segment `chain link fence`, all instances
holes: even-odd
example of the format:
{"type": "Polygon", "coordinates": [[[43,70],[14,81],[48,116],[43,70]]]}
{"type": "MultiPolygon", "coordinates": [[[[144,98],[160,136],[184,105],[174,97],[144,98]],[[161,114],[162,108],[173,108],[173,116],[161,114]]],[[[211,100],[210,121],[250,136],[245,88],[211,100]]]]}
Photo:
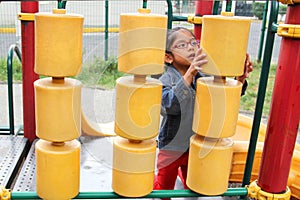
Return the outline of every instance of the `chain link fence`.
{"type": "MultiPolygon", "coordinates": [[[[137,12],[137,9],[143,7],[143,1],[139,0],[108,0],[108,10],[105,6],[106,0],[100,0],[98,1],[94,0],[92,1],[67,1],[66,9],[68,13],[82,14],[84,17],[84,30],[85,30],[83,38],[83,64],[93,62],[94,59],[100,57],[104,58],[105,52],[110,56],[118,56],[118,32],[109,32],[107,41],[105,38],[104,29],[106,16],[108,19],[108,25],[110,28],[119,26],[119,15],[122,13],[128,13],[137,12]],[[105,45],[106,41],[108,45],[108,49],[105,49],[105,45]],[[89,29],[93,27],[93,31],[89,29]]],[[[20,1],[2,1],[0,5],[0,58],[5,58],[10,45],[13,44],[20,44],[20,22],[17,18],[17,14],[20,13],[20,1]]],[[[251,29],[249,37],[248,50],[253,60],[256,59],[258,50],[261,31],[261,21],[256,20],[252,20],[251,29]]],[[[175,0],[172,1],[174,9],[174,15],[186,16],[195,12],[195,0],[183,1],[175,0]]],[[[163,0],[154,0],[152,1],[148,1],[147,6],[151,11],[152,13],[165,15],[167,11],[167,3],[163,0]]],[[[251,12],[250,10],[251,4],[245,3],[237,2],[233,9],[235,9],[237,15],[243,15],[251,16],[251,12]]],[[[51,12],[53,8],[57,8],[57,1],[39,1],[39,12],[51,12]]],[[[276,36],[272,60],[273,62],[277,62],[280,42],[280,38],[276,36]]],[[[173,22],[173,26],[184,26],[192,29],[193,25],[186,22],[173,22]]],[[[220,12],[222,8],[222,1],[219,10],[220,12]]]]}

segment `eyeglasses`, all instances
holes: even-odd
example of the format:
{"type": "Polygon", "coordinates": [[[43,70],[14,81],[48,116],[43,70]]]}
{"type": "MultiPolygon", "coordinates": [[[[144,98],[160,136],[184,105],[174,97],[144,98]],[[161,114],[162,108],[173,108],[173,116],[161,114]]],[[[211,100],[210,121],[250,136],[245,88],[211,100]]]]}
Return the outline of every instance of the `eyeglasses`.
{"type": "Polygon", "coordinates": [[[194,47],[197,46],[198,46],[199,43],[194,39],[192,39],[192,40],[188,42],[184,41],[181,42],[174,46],[173,48],[182,49],[186,49],[188,47],[188,43],[189,44],[194,47]]]}

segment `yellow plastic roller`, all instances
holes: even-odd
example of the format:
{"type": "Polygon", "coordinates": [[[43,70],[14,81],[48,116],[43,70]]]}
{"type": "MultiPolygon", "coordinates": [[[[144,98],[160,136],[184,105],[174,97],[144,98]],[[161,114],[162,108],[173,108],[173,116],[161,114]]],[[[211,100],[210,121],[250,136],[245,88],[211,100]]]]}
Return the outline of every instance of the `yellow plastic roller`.
{"type": "Polygon", "coordinates": [[[162,85],[160,81],[156,79],[150,78],[145,79],[145,82],[137,80],[131,76],[125,76],[117,79],[116,86],[116,102],[115,125],[115,133],[120,136],[129,139],[138,140],[142,140],[156,137],[158,133],[160,120],[161,97],[162,93],[162,85]]]}
{"type": "Polygon", "coordinates": [[[190,142],[189,161],[187,177],[187,186],[192,190],[198,193],[206,195],[216,195],[223,194],[227,190],[228,186],[228,182],[230,173],[231,163],[233,151],[233,144],[232,140],[228,139],[214,139],[200,136],[196,134],[191,137],[190,142]]]}
{"type": "Polygon", "coordinates": [[[38,196],[43,199],[52,200],[68,200],[73,198],[78,195],[79,191],[80,181],[80,144],[77,140],[73,140],[69,142],[53,143],[44,140],[40,140],[35,144],[36,158],[36,187],[38,196]]]}
{"type": "Polygon", "coordinates": [[[193,125],[192,130],[196,133],[203,136],[215,138],[221,138],[230,137],[235,134],[235,131],[238,117],[242,85],[239,81],[227,78],[225,82],[219,82],[215,81],[214,77],[204,77],[197,80],[197,87],[193,121],[193,125]]]}
{"type": "Polygon", "coordinates": [[[207,54],[208,63],[203,66],[203,72],[209,74],[219,76],[239,76],[243,74],[244,70],[244,63],[246,56],[247,47],[248,43],[248,39],[250,28],[250,23],[251,23],[249,18],[232,16],[225,12],[224,11],[223,15],[204,15],[202,18],[202,33],[200,45],[203,49],[203,52],[207,54]]]}
{"type": "Polygon", "coordinates": [[[61,9],[54,9],[52,13],[39,13],[35,14],[35,71],[37,74],[54,77],[76,76],[81,70],[82,60],[82,44],[83,22],[83,16],[72,14],[66,14],[65,10],[61,9]]]}
{"type": "Polygon", "coordinates": [[[141,142],[130,141],[121,137],[114,138],[113,151],[113,160],[112,183],[112,187],[115,192],[120,195],[128,197],[139,197],[144,196],[148,194],[153,190],[154,174],[156,153],[156,144],[155,139],[139,141],[141,142]]]}
{"type": "Polygon", "coordinates": [[[34,82],[35,93],[35,97],[36,125],[36,133],[39,138],[49,141],[61,142],[75,139],[79,137],[81,133],[81,123],[80,119],[81,113],[81,82],[75,79],[67,78],[63,79],[51,78],[43,78],[45,79],[40,79],[34,82]]]}
{"type": "Polygon", "coordinates": [[[118,52],[119,55],[118,60],[118,67],[119,71],[131,74],[147,75],[158,74],[162,73],[164,69],[164,59],[166,39],[167,23],[167,17],[163,15],[151,14],[149,9],[139,9],[137,13],[129,13],[120,15],[119,47],[118,52]]]}

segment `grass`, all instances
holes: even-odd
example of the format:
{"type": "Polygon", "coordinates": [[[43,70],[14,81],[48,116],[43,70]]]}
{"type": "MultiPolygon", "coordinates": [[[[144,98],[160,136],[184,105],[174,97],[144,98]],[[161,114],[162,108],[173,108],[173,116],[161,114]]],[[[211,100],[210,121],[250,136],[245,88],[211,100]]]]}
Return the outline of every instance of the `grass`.
{"type": "MultiPolygon", "coordinates": [[[[107,61],[100,58],[95,58],[93,62],[88,64],[83,65],[81,73],[75,77],[82,82],[84,86],[96,86],[105,89],[113,89],[117,78],[124,75],[124,74],[118,71],[117,61],[117,57],[109,57],[107,61]]],[[[260,76],[262,64],[254,62],[253,64],[254,68],[248,79],[248,87],[245,95],[241,97],[240,110],[247,111],[245,112],[253,113],[255,109],[260,76]]],[[[265,101],[263,109],[263,116],[268,116],[270,108],[272,93],[274,82],[276,70],[276,65],[271,65],[270,69],[268,82],[265,97],[265,101]]],[[[13,78],[15,82],[19,82],[22,80],[21,63],[16,59],[14,59],[13,64],[13,78]]],[[[6,59],[0,59],[0,81],[7,81],[6,59]]]]}
{"type": "Polygon", "coordinates": [[[118,78],[124,75],[122,73],[118,71],[117,58],[115,57],[109,57],[106,61],[100,58],[95,58],[93,62],[82,67],[82,71],[81,72],[76,78],[82,82],[85,86],[97,86],[106,89],[111,89],[115,87],[115,83],[117,78],[118,78]]]}
{"type": "MultiPolygon", "coordinates": [[[[260,76],[262,66],[261,63],[254,62],[253,65],[253,72],[251,73],[249,78],[247,79],[248,83],[248,87],[245,95],[241,97],[241,99],[240,110],[247,111],[253,113],[255,109],[256,104],[256,100],[258,91],[260,76]]],[[[267,116],[269,115],[270,107],[272,96],[272,94],[274,83],[276,71],[276,66],[277,65],[273,64],[270,67],[269,76],[266,91],[264,104],[263,109],[263,116],[267,116]]]]}
{"type": "MultiPolygon", "coordinates": [[[[13,61],[13,79],[15,82],[19,82],[22,81],[22,66],[19,60],[15,59],[13,61]]],[[[6,59],[0,58],[0,81],[7,81],[7,63],[6,59]]]]}

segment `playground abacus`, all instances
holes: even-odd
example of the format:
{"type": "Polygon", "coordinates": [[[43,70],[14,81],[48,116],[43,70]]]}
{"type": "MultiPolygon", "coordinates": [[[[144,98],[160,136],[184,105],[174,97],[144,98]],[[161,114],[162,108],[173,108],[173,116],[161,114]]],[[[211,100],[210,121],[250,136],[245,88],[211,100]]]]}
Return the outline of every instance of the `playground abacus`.
{"type": "MultiPolygon", "coordinates": [[[[91,192],[83,193],[79,191],[80,177],[80,144],[77,140],[81,131],[81,84],[78,80],[66,77],[77,75],[80,71],[82,55],[81,48],[83,16],[66,13],[66,9],[53,9],[53,13],[34,13],[38,2],[22,2],[24,11],[34,15],[34,20],[25,21],[30,25],[35,24],[35,36],[26,28],[30,36],[23,39],[35,38],[35,54],[28,55],[28,49],[24,48],[23,56],[35,58],[35,67],[29,70],[28,85],[24,84],[32,95],[34,82],[35,99],[27,109],[35,110],[36,118],[32,123],[36,123],[36,136],[29,124],[24,125],[24,136],[32,142],[37,136],[40,140],[35,143],[36,153],[36,192],[11,192],[7,189],[1,188],[0,199],[29,198],[55,199],[88,198],[116,198],[129,197],[144,198],[190,197],[207,195],[212,196],[248,196],[255,199],[266,198],[287,199],[291,197],[300,198],[299,184],[300,178],[297,166],[299,165],[299,147],[295,144],[300,113],[298,81],[299,67],[295,61],[298,56],[296,50],[300,48],[298,32],[298,25],[291,25],[300,23],[300,6],[298,1],[291,1],[288,8],[286,24],[278,27],[279,33],[283,38],[279,63],[278,78],[275,83],[272,108],[268,126],[259,132],[260,105],[257,106],[252,129],[251,125],[239,133],[243,120],[249,125],[253,120],[239,118],[238,107],[241,84],[237,81],[227,77],[241,75],[243,64],[243,57],[246,53],[250,20],[233,16],[228,12],[218,15],[212,15],[212,10],[207,11],[199,9],[208,4],[212,7],[213,2],[197,1],[195,10],[201,12],[201,20],[193,20],[201,23],[201,45],[208,55],[210,66],[206,72],[214,77],[200,79],[197,83],[197,97],[193,129],[196,135],[191,138],[190,155],[187,185],[192,190],[153,191],[156,144],[154,139],[158,134],[159,125],[161,82],[147,76],[162,73],[165,39],[168,21],[166,16],[152,14],[144,0],[143,7],[138,9],[137,13],[125,13],[120,16],[119,70],[132,75],[119,78],[116,84],[116,115],[114,129],[115,135],[113,145],[114,150],[112,172],[112,188],[114,192],[91,192]],[[212,33],[225,31],[229,34],[225,36],[230,42],[226,43],[221,39],[225,47],[230,46],[226,56],[228,63],[223,62],[218,53],[214,58],[214,49],[222,43],[217,43],[212,33]],[[259,166],[252,169],[252,164],[243,162],[243,166],[258,174],[257,179],[242,177],[243,169],[234,164],[239,160],[238,155],[255,163],[254,153],[261,154],[259,166]],[[244,182],[241,188],[227,188],[229,182],[244,182]],[[206,176],[213,177],[214,184],[208,184],[206,176]],[[216,29],[208,31],[208,23],[212,23],[216,29]],[[212,166],[223,166],[221,173],[216,173],[218,169],[212,166]],[[50,77],[38,79],[34,73],[50,77]],[[197,126],[205,122],[207,127],[197,126]],[[258,145],[255,151],[257,137],[259,137],[258,145]],[[209,113],[207,118],[201,112],[209,113]],[[208,165],[201,169],[202,164],[208,165]],[[208,107],[202,108],[203,103],[208,107]],[[280,133],[287,133],[288,137],[280,133]],[[198,153],[205,151],[205,155],[198,153]],[[277,134],[276,129],[282,132],[277,134]],[[234,59],[238,63],[232,63],[234,59]],[[251,134],[247,131],[252,130],[251,134]]],[[[272,2],[269,26],[276,20],[276,2],[272,2]]],[[[263,62],[266,66],[269,60],[266,53],[263,62]]],[[[269,31],[270,37],[275,34],[269,31]]],[[[23,66],[27,64],[25,59],[23,66]]]]}

